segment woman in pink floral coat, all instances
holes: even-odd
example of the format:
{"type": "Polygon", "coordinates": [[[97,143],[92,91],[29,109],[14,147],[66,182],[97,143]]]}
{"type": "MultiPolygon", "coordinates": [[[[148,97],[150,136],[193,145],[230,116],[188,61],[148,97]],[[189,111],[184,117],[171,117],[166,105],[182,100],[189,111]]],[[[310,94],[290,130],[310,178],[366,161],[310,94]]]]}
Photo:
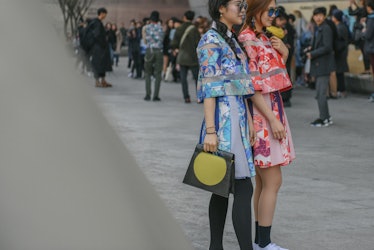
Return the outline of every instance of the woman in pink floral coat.
{"type": "Polygon", "coordinates": [[[271,227],[276,204],[277,194],[282,182],[281,166],[288,165],[295,157],[291,135],[280,92],[290,89],[292,85],[287,72],[285,64],[288,56],[288,49],[280,39],[274,36],[268,37],[265,32],[267,27],[271,26],[273,19],[278,15],[279,11],[276,7],[275,0],[253,0],[248,2],[248,7],[246,17],[246,22],[240,34],[239,39],[245,49],[250,60],[250,74],[255,90],[255,94],[250,101],[254,125],[257,135],[257,140],[253,146],[254,156],[254,162],[256,169],[256,184],[254,196],[254,208],[256,223],[256,233],[254,249],[279,250],[283,249],[271,242],[270,237],[271,227]]]}

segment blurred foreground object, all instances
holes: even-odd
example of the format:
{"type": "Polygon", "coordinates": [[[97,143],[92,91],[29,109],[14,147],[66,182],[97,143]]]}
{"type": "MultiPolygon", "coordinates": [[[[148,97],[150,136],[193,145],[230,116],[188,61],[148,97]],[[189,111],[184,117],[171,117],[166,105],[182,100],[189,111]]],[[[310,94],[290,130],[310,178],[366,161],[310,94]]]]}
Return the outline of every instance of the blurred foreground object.
{"type": "Polygon", "coordinates": [[[63,45],[59,40],[49,21],[43,17],[43,6],[36,0],[2,0],[0,4],[3,13],[0,17],[2,36],[0,40],[1,50],[0,64],[2,77],[0,99],[0,250],[50,250],[59,249],[80,250],[84,249],[111,250],[177,250],[192,249],[186,239],[182,231],[142,173],[125,147],[103,117],[90,95],[90,88],[84,85],[73,70],[73,61],[67,58],[63,45]]]}

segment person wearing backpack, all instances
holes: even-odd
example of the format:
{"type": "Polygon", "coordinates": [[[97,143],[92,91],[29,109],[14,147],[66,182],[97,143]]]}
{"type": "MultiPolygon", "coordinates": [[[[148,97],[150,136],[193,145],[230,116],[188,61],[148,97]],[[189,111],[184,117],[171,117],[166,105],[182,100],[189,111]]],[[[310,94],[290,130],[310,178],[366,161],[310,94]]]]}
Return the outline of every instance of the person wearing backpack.
{"type": "Polygon", "coordinates": [[[183,96],[184,96],[185,103],[191,103],[191,101],[188,89],[188,84],[187,80],[188,70],[191,70],[193,77],[195,81],[195,87],[197,86],[197,82],[199,69],[199,65],[197,56],[196,49],[200,40],[200,34],[198,30],[192,22],[194,18],[195,13],[190,10],[185,13],[183,19],[184,23],[179,27],[176,30],[171,46],[178,55],[177,56],[176,64],[179,65],[183,96]]]}
{"type": "Polygon", "coordinates": [[[97,18],[93,19],[88,26],[88,30],[86,32],[86,37],[88,34],[92,34],[93,40],[93,45],[89,52],[91,56],[91,63],[94,74],[94,77],[96,82],[95,87],[112,87],[112,85],[105,80],[106,72],[112,71],[112,64],[110,54],[109,45],[107,40],[106,31],[102,22],[106,18],[107,14],[107,10],[104,8],[99,8],[97,12],[97,18]]]}

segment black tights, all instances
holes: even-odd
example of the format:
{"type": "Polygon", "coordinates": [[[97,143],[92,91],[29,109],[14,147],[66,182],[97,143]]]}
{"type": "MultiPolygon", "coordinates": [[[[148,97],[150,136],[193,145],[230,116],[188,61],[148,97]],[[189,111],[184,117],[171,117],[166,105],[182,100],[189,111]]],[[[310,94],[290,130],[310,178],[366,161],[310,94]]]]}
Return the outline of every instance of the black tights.
{"type": "MultiPolygon", "coordinates": [[[[232,211],[232,215],[233,225],[239,244],[241,250],[252,250],[252,241],[251,204],[251,200],[253,192],[253,186],[250,178],[245,179],[239,179],[235,180],[235,188],[234,201],[232,211]]],[[[223,250],[223,243],[222,245],[224,228],[228,206],[228,199],[218,195],[212,194],[209,207],[209,214],[211,238],[210,246],[209,250],[223,250]]]]}

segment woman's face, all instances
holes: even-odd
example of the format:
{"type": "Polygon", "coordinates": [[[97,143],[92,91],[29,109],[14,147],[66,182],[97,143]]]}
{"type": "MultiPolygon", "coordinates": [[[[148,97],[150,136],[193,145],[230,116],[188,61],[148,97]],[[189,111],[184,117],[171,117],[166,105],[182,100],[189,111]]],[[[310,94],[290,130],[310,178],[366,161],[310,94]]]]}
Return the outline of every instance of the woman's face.
{"type": "Polygon", "coordinates": [[[168,26],[169,28],[173,28],[174,27],[174,23],[172,19],[171,18],[168,22],[168,26]]]}
{"type": "Polygon", "coordinates": [[[262,13],[259,13],[256,17],[256,21],[264,27],[268,27],[272,25],[273,20],[275,19],[277,11],[275,0],[272,0],[267,7],[267,10],[262,13]],[[270,15],[271,14],[273,15],[270,15]]]}
{"type": "Polygon", "coordinates": [[[245,0],[230,0],[226,6],[221,6],[219,11],[223,15],[220,17],[220,21],[230,28],[234,25],[241,25],[245,17],[245,13],[247,8],[247,4],[245,0]]]}

